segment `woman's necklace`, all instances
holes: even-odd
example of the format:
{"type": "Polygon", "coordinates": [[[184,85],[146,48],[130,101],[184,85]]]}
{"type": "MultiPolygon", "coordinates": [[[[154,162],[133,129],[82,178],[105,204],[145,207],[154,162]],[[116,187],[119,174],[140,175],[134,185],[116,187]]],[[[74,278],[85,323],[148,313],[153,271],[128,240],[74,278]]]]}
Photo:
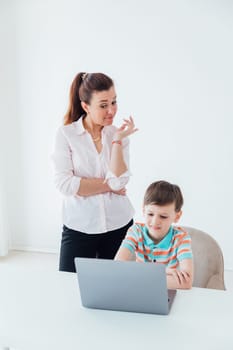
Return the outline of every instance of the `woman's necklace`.
{"type": "Polygon", "coordinates": [[[101,136],[99,136],[95,138],[92,137],[93,142],[95,143],[101,140],[101,136]]]}
{"type": "Polygon", "coordinates": [[[94,143],[96,143],[101,140],[101,133],[99,136],[95,137],[94,137],[90,131],[90,130],[87,129],[87,130],[91,137],[94,143]]]}
{"type": "Polygon", "coordinates": [[[101,133],[99,136],[95,137],[93,136],[90,130],[91,129],[87,129],[87,130],[89,133],[94,143],[96,143],[101,140],[101,133]]]}
{"type": "Polygon", "coordinates": [[[101,140],[101,132],[99,136],[95,137],[93,136],[90,129],[86,126],[84,126],[86,130],[87,130],[91,137],[94,143],[96,143],[101,140]]]}

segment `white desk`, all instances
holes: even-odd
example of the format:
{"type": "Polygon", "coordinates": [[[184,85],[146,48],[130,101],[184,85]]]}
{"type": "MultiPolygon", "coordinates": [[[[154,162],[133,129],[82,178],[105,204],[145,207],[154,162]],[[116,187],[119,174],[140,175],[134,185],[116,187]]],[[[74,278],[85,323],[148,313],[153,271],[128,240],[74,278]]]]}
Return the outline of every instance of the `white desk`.
{"type": "Polygon", "coordinates": [[[165,316],[86,309],[81,306],[76,275],[71,273],[53,272],[28,272],[17,270],[1,271],[0,265],[0,346],[7,345],[18,350],[71,350],[75,349],[82,350],[122,350],[126,349],[141,350],[149,348],[155,349],[204,350],[233,350],[233,293],[225,291],[208,290],[195,288],[190,291],[178,291],[170,314],[165,316]]]}

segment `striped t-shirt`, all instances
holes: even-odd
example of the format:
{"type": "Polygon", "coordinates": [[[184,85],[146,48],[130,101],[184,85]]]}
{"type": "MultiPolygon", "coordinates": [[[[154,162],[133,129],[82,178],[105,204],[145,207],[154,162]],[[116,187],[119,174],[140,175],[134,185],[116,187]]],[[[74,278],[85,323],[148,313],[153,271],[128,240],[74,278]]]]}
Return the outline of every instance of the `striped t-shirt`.
{"type": "Polygon", "coordinates": [[[121,245],[122,247],[126,248],[136,255],[136,260],[142,262],[150,262],[155,261],[159,263],[162,263],[171,268],[175,268],[179,267],[179,262],[185,259],[192,259],[191,240],[190,235],[180,227],[171,226],[168,232],[164,238],[157,244],[150,238],[148,234],[148,230],[145,224],[140,223],[136,223],[132,226],[131,226],[127,232],[126,236],[121,245]]]}

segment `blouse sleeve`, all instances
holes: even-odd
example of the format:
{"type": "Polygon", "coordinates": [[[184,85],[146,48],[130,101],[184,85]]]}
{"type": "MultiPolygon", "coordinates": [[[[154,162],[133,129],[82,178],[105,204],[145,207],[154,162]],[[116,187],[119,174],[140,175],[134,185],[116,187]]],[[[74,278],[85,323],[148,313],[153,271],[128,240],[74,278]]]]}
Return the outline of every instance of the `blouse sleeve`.
{"type": "Polygon", "coordinates": [[[178,248],[177,253],[177,258],[180,262],[181,261],[185,259],[191,259],[193,258],[191,246],[191,238],[188,233],[184,232],[181,239],[180,239],[178,248]]]}
{"type": "Polygon", "coordinates": [[[67,140],[61,128],[59,128],[56,135],[55,140],[55,144],[53,153],[51,157],[54,165],[54,182],[57,189],[64,195],[69,196],[76,195],[78,191],[80,184],[81,178],[74,175],[74,172],[72,158],[71,149],[67,140]]]}
{"type": "Polygon", "coordinates": [[[138,236],[138,232],[136,224],[135,224],[129,228],[125,237],[121,244],[121,247],[127,248],[129,250],[133,253],[137,250],[138,246],[138,241],[139,237],[138,236]]]}

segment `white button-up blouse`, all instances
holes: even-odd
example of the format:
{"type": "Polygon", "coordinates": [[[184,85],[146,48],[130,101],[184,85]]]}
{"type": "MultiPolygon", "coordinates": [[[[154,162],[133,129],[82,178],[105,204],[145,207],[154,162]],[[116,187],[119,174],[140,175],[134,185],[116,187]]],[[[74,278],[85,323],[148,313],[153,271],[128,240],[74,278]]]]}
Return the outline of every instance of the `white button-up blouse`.
{"type": "Polygon", "coordinates": [[[57,131],[54,151],[52,156],[55,172],[55,184],[58,189],[63,195],[63,221],[64,225],[72,229],[86,233],[103,233],[109,231],[114,230],[126,225],[132,218],[134,214],[134,210],[127,196],[120,195],[110,192],[88,196],[86,197],[77,195],[81,178],[104,178],[113,190],[117,190],[123,188],[128,182],[130,174],[129,169],[129,138],[122,139],[123,155],[128,171],[117,178],[109,169],[111,150],[113,137],[116,131],[116,127],[112,125],[102,128],[102,151],[98,153],[90,135],[83,126],[82,118],[68,125],[62,126],[57,131]]]}

